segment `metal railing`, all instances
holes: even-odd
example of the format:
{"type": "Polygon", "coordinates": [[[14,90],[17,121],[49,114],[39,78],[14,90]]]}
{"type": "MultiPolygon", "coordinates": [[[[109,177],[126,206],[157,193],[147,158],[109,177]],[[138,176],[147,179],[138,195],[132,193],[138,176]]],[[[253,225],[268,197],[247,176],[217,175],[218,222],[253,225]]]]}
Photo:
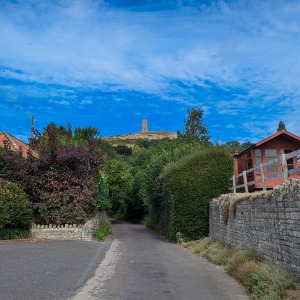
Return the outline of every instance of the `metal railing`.
{"type": "Polygon", "coordinates": [[[284,182],[287,182],[289,177],[296,174],[300,174],[300,149],[298,150],[287,154],[283,154],[279,157],[275,159],[262,163],[255,167],[247,170],[237,175],[233,175],[230,179],[233,183],[232,191],[236,194],[236,190],[240,188],[244,188],[246,193],[250,191],[248,187],[257,183],[261,182],[263,190],[266,190],[266,181],[268,180],[280,178],[284,178],[284,182]],[[278,172],[274,174],[267,176],[264,171],[264,167],[271,165],[277,164],[281,162],[282,168],[282,172],[278,172]],[[298,167],[289,170],[287,160],[294,157],[297,157],[298,167]],[[261,178],[248,182],[248,174],[253,172],[257,172],[261,174],[261,178]],[[243,184],[236,185],[237,180],[241,177],[243,178],[243,184]]]}

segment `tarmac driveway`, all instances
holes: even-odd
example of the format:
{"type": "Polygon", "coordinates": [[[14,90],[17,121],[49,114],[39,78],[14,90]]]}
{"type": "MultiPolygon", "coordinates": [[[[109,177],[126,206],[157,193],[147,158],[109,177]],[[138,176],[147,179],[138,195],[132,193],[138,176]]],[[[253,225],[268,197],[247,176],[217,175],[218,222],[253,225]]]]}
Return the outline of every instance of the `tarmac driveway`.
{"type": "Polygon", "coordinates": [[[107,250],[108,250],[112,242],[101,243],[93,241],[92,242],[80,241],[39,241],[35,242],[23,241],[0,241],[0,300],[62,300],[67,299],[92,276],[98,266],[103,259],[107,250]]]}

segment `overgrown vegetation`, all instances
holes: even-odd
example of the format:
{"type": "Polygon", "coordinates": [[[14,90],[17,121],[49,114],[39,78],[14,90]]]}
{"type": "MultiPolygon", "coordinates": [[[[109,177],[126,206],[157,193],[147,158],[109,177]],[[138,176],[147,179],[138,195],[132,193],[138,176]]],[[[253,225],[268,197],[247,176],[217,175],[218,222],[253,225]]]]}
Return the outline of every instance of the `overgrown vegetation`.
{"type": "Polygon", "coordinates": [[[5,181],[1,180],[0,183],[0,228],[1,230],[9,228],[27,228],[31,225],[32,217],[32,213],[31,204],[25,192],[16,185],[10,182],[5,181]]]}
{"type": "Polygon", "coordinates": [[[188,113],[187,118],[184,122],[185,126],[182,132],[178,132],[179,139],[173,140],[162,140],[158,141],[136,140],[136,144],[129,155],[125,147],[116,150],[121,154],[108,165],[108,169],[110,189],[110,197],[112,205],[111,214],[117,218],[144,222],[147,226],[174,241],[178,232],[189,238],[199,238],[208,234],[208,217],[209,207],[208,203],[211,199],[229,191],[229,183],[228,179],[232,173],[233,163],[229,146],[212,145],[209,141],[210,135],[203,122],[203,109],[192,108],[188,113]]]}
{"type": "Polygon", "coordinates": [[[70,125],[58,126],[52,122],[41,133],[35,132],[29,143],[30,150],[26,158],[8,148],[0,151],[0,172],[3,177],[17,184],[27,193],[33,210],[34,222],[42,224],[79,224],[94,216],[97,210],[106,210],[112,217],[138,222],[142,222],[171,240],[176,240],[177,232],[181,237],[198,238],[208,234],[208,203],[210,199],[228,191],[228,178],[232,172],[231,147],[214,145],[209,141],[210,135],[203,122],[203,110],[199,108],[192,108],[188,112],[183,131],[178,133],[179,138],[175,139],[168,133],[157,133],[157,138],[166,137],[155,141],[153,133],[141,135],[152,139],[134,139],[134,148],[124,145],[133,140],[124,140],[114,147],[106,140],[101,139],[98,129],[93,127],[77,128],[73,131],[70,125]]]}
{"type": "Polygon", "coordinates": [[[94,235],[95,239],[101,242],[105,241],[108,236],[112,234],[112,227],[110,221],[108,219],[104,219],[100,224],[98,228],[95,232],[94,235]]]}
{"type": "Polygon", "coordinates": [[[183,157],[177,161],[164,167],[156,182],[158,187],[157,200],[161,205],[153,205],[152,210],[154,215],[158,216],[158,231],[165,235],[171,240],[175,239],[176,232],[180,232],[188,238],[195,239],[208,235],[209,219],[209,202],[213,197],[229,191],[228,179],[232,171],[232,161],[230,156],[223,150],[211,147],[194,151],[189,155],[183,157]]]}
{"type": "Polygon", "coordinates": [[[278,300],[282,299],[291,300],[300,298],[300,289],[298,285],[296,276],[281,266],[277,265],[271,261],[264,260],[251,250],[234,250],[221,243],[218,242],[209,237],[200,240],[182,243],[183,246],[214,263],[224,266],[226,271],[245,287],[249,293],[252,299],[259,300],[278,300]]]}
{"type": "Polygon", "coordinates": [[[113,152],[112,147],[108,145],[105,141],[96,137],[97,130],[92,128],[81,129],[77,128],[74,135],[69,124],[67,127],[61,126],[57,126],[53,123],[50,123],[42,134],[35,132],[35,135],[31,138],[30,145],[31,150],[27,158],[22,157],[21,153],[17,153],[7,149],[3,152],[2,157],[6,165],[5,171],[3,177],[18,184],[27,193],[32,204],[34,219],[35,223],[46,224],[82,223],[94,215],[103,202],[100,198],[97,182],[99,171],[104,169],[104,165],[110,158],[113,152]]]}
{"type": "Polygon", "coordinates": [[[28,228],[3,228],[1,229],[0,230],[0,240],[4,240],[19,239],[25,239],[30,238],[31,234],[30,233],[30,229],[28,228]]]}

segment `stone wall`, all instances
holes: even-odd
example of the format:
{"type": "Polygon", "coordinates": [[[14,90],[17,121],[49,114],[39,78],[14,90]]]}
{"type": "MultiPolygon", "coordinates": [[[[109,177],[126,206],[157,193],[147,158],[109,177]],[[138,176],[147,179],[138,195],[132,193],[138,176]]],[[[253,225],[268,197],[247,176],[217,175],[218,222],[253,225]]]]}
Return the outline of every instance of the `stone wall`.
{"type": "Polygon", "coordinates": [[[33,224],[31,230],[31,236],[34,238],[52,239],[67,240],[82,240],[91,241],[93,237],[94,232],[99,226],[102,221],[107,218],[106,213],[100,211],[94,218],[88,221],[82,225],[75,225],[77,224],[71,225],[67,224],[63,225],[41,225],[33,224]]]}
{"type": "Polygon", "coordinates": [[[250,248],[260,253],[266,258],[271,258],[276,262],[282,264],[291,269],[300,273],[300,180],[292,179],[287,183],[274,187],[273,191],[237,194],[233,194],[221,195],[218,199],[214,199],[210,204],[210,235],[216,239],[237,248],[250,248]]]}

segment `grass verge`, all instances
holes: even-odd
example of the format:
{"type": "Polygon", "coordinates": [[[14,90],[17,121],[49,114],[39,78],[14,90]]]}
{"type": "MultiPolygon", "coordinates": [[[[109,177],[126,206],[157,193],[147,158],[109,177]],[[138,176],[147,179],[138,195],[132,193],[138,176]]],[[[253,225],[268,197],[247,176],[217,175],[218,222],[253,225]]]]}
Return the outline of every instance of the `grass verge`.
{"type": "Polygon", "coordinates": [[[97,230],[95,231],[94,236],[95,239],[101,242],[105,241],[108,236],[112,234],[112,227],[110,221],[108,219],[104,219],[100,224],[97,230]]]}
{"type": "Polygon", "coordinates": [[[224,266],[227,273],[233,277],[246,288],[251,298],[255,300],[293,300],[300,299],[300,286],[297,282],[299,279],[295,275],[288,271],[283,267],[278,265],[271,261],[264,260],[251,250],[234,250],[222,243],[216,241],[209,237],[196,241],[185,242],[181,243],[182,246],[203,257],[216,264],[224,266]]]}

